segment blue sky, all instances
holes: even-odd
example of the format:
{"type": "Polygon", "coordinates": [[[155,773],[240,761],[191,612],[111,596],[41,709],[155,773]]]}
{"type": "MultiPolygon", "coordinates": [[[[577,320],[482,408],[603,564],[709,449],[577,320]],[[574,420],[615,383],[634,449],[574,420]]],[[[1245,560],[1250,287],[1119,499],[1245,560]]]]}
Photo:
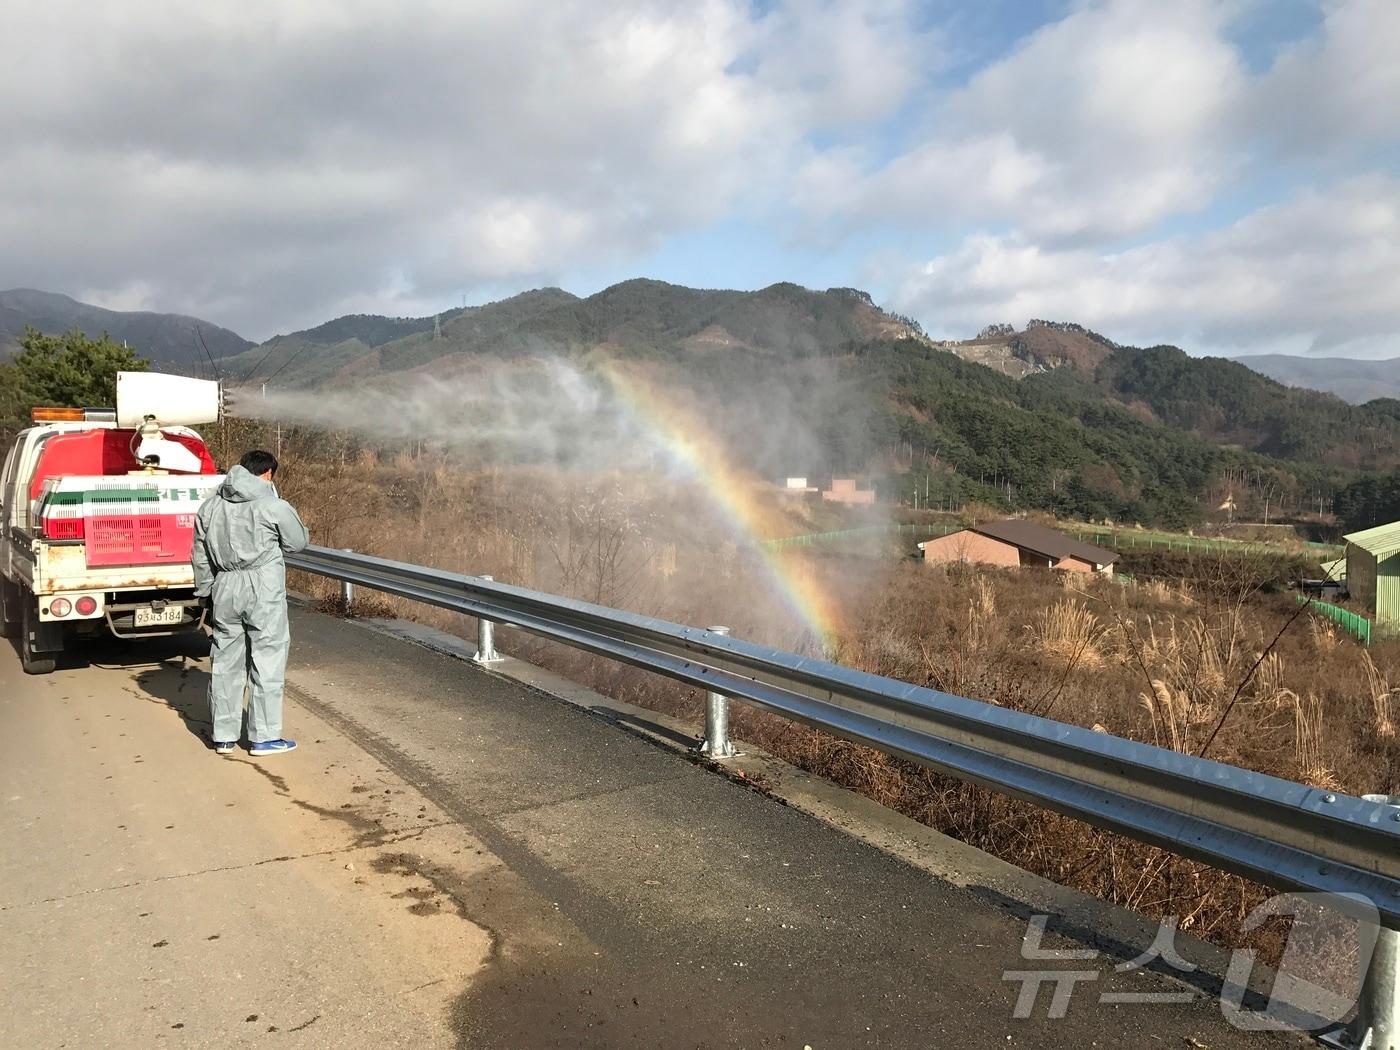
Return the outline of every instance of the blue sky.
{"type": "Polygon", "coordinates": [[[1043,317],[1080,321],[1124,342],[1175,342],[1195,352],[1280,352],[1384,357],[1400,352],[1400,4],[1392,0],[764,0],[618,0],[606,6],[550,0],[417,0],[396,8],[363,0],[294,0],[254,8],[232,1],[131,0],[118,12],[54,0],[6,16],[22,47],[0,72],[0,131],[13,146],[0,179],[0,285],[56,289],[114,307],[188,311],[261,338],[351,311],[414,315],[553,283],[584,295],[634,275],[705,287],[755,288],[777,281],[862,287],[941,337],[966,337],[985,324],[1043,317]],[[63,58],[77,46],[95,58],[77,68],[63,58]]]}

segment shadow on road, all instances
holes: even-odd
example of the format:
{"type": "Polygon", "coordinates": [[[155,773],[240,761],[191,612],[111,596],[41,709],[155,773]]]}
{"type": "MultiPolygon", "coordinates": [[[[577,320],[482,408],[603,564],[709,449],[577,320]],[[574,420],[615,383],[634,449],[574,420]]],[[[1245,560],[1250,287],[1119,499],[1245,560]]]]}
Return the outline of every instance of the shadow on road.
{"type": "MultiPolygon", "coordinates": [[[[178,652],[137,673],[136,682],[152,699],[161,701],[178,715],[185,728],[207,748],[214,748],[210,738],[209,703],[209,672],[197,663],[193,655],[178,652]]],[[[204,652],[210,651],[207,641],[202,646],[204,652]]]]}
{"type": "Polygon", "coordinates": [[[104,636],[72,644],[60,657],[59,669],[87,666],[128,669],[134,672],[134,683],[152,699],[164,703],[178,715],[186,729],[206,747],[213,748],[209,738],[210,724],[207,700],[209,673],[199,662],[208,656],[209,637],[200,632],[137,640],[125,640],[104,636]]]}
{"type": "MultiPolygon", "coordinates": [[[[70,637],[64,651],[57,656],[57,671],[79,670],[90,667],[132,670],[136,685],[152,699],[164,703],[177,713],[187,730],[206,747],[212,747],[209,737],[210,724],[207,700],[209,673],[200,663],[209,653],[210,638],[202,632],[135,640],[125,640],[106,635],[87,637],[70,637]]],[[[20,641],[12,639],[17,655],[20,641]]]]}
{"type": "MultiPolygon", "coordinates": [[[[183,659],[191,662],[208,656],[210,639],[204,632],[190,632],[185,634],[136,640],[124,640],[105,634],[87,637],[73,636],[68,638],[64,650],[56,656],[57,670],[72,670],[86,667],[117,668],[135,668],[183,659]]],[[[19,637],[8,640],[18,657],[20,652],[19,637]]]]}
{"type": "Polygon", "coordinates": [[[207,692],[210,677],[208,672],[188,658],[178,656],[164,661],[153,667],[140,671],[135,678],[136,684],[152,698],[163,702],[178,714],[185,728],[207,748],[212,748],[207,692]]]}
{"type": "MultiPolygon", "coordinates": [[[[178,637],[151,642],[143,660],[133,653],[125,666],[139,667],[143,664],[151,665],[135,675],[136,684],[153,699],[163,702],[179,715],[186,729],[208,749],[213,749],[208,693],[211,676],[206,664],[199,663],[209,652],[209,638],[201,633],[196,641],[178,637]]],[[[239,737],[242,742],[248,740],[248,713],[245,707],[239,737]]]]}

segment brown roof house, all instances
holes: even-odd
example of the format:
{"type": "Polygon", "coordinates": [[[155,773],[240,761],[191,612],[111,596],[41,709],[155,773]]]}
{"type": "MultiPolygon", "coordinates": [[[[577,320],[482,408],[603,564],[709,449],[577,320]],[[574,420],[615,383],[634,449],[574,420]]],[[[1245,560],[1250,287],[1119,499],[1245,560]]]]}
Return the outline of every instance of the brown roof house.
{"type": "Polygon", "coordinates": [[[926,563],[937,562],[979,563],[1005,567],[1036,566],[1078,572],[1111,574],[1117,554],[1070,538],[1055,530],[1025,521],[1004,520],[979,525],[918,544],[926,563]]]}

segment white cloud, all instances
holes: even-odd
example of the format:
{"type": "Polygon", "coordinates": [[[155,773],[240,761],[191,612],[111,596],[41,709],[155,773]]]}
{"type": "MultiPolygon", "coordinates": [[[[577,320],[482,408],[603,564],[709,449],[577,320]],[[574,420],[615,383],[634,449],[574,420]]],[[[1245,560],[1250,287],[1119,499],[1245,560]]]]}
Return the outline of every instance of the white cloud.
{"type": "Polygon", "coordinates": [[[884,118],[899,108],[930,74],[943,66],[945,45],[938,30],[920,27],[911,0],[819,0],[778,6],[757,24],[757,76],[790,102],[805,126],[827,128],[856,128],[884,118]]]}
{"type": "Polygon", "coordinates": [[[1062,20],[1046,25],[931,105],[921,130],[891,157],[851,148],[811,155],[798,176],[796,200],[807,214],[847,231],[862,224],[892,222],[948,231],[986,223],[1014,229],[1033,241],[1060,246],[1102,244],[1151,233],[1172,219],[1205,211],[1225,190],[1235,191],[1266,174],[1276,178],[1280,156],[1303,178],[1350,172],[1371,158],[1367,150],[1393,148],[1400,137],[1400,4],[1390,0],[1325,0],[1320,30],[1284,49],[1263,73],[1251,74],[1229,38],[1240,3],[1221,0],[1184,0],[1166,5],[1146,0],[1085,0],[1062,20]]]}
{"type": "Polygon", "coordinates": [[[1010,134],[999,133],[946,142],[929,142],[900,156],[871,179],[864,174],[865,154],[859,149],[829,150],[808,160],[795,181],[794,202],[808,214],[851,225],[893,213],[920,216],[935,224],[960,224],[972,218],[1012,214],[1020,208],[1023,200],[1047,175],[1047,163],[1038,155],[1021,151],[1010,134]]]}
{"type": "Polygon", "coordinates": [[[1232,169],[1231,120],[1246,78],[1239,56],[1224,39],[1225,19],[1221,5],[1203,0],[1158,4],[1132,0],[1086,4],[1028,37],[1010,55],[975,74],[966,85],[944,97],[931,113],[921,139],[881,166],[847,156],[836,179],[830,157],[815,157],[800,177],[801,199],[821,215],[850,223],[892,217],[942,227],[987,221],[1013,224],[1032,236],[1067,241],[1101,240],[1145,231],[1168,216],[1203,209],[1232,169]]]}
{"type": "Polygon", "coordinates": [[[1338,149],[1349,155],[1356,149],[1373,143],[1393,145],[1400,132],[1400,5],[1391,0],[1326,0],[1320,33],[1295,43],[1279,55],[1268,72],[1261,77],[1241,113],[1241,132],[1247,134],[1252,127],[1267,136],[1276,151],[1327,162],[1329,153],[1338,149]]]}
{"type": "Polygon", "coordinates": [[[927,319],[932,331],[963,338],[987,323],[1008,321],[1019,325],[1033,317],[1075,320],[1123,342],[1176,342],[1192,350],[1312,352],[1384,357],[1396,353],[1393,340],[1400,318],[1400,179],[1371,175],[1348,180],[1325,191],[1307,191],[1285,203],[1257,211],[1220,230],[1168,239],[1117,253],[1043,247],[1019,234],[968,236],[955,251],[928,262],[906,277],[894,298],[897,308],[927,319]]]}
{"type": "Polygon", "coordinates": [[[313,0],[265,5],[213,0],[193,5],[151,0],[112,6],[57,0],[42,5],[2,0],[9,50],[0,72],[0,130],[8,149],[0,174],[0,282],[120,294],[137,283],[165,306],[252,328],[319,321],[330,303],[377,300],[385,289],[403,288],[405,302],[444,299],[479,282],[545,280],[565,270],[635,258],[670,235],[715,221],[736,203],[779,193],[794,148],[817,123],[859,120],[896,105],[913,84],[906,6],[889,0],[868,9],[843,0],[778,7],[761,18],[742,0],[625,0],[604,6],[520,0],[460,4],[431,0],[403,5],[313,0]],[[809,62],[806,50],[839,31],[839,63],[809,62]]]}
{"type": "MultiPolygon", "coordinates": [[[[28,285],[205,316],[256,337],[323,320],[337,311],[425,312],[468,294],[557,282],[564,274],[616,272],[683,233],[745,218],[752,243],[800,230],[807,251],[919,254],[916,239],[934,234],[957,247],[898,284],[900,305],[956,331],[994,319],[1047,314],[1101,324],[1126,338],[1180,338],[1184,301],[1204,312],[1199,337],[1235,343],[1354,345],[1390,317],[1375,288],[1394,260],[1376,230],[1393,230],[1393,181],[1354,179],[1356,171],[1393,171],[1400,130],[1400,1],[1323,0],[1318,31],[1284,49],[1267,69],[1251,73],[1230,41],[1235,14],[1256,0],[1076,0],[1064,18],[1039,28],[958,85],[942,85],[952,38],[913,0],[621,0],[605,5],[536,0],[287,1],[275,4],[0,0],[9,50],[1,67],[0,286],[28,285]],[[1204,226],[1240,200],[1257,213],[1213,233],[1166,237],[1183,215],[1204,226]],[[1263,186],[1332,186],[1262,211],[1263,186]],[[1307,212],[1309,200],[1346,208],[1347,220],[1307,212]],[[1311,286],[1327,290],[1311,305],[1296,301],[1311,286]],[[1339,256],[1323,266],[1323,243],[1339,256]]],[[[734,254],[767,246],[736,240],[734,254]]]]}
{"type": "Polygon", "coordinates": [[[151,288],[147,283],[138,281],[112,289],[93,289],[82,292],[78,297],[82,301],[103,308],[118,311],[159,311],[159,304],[154,301],[151,288]]]}

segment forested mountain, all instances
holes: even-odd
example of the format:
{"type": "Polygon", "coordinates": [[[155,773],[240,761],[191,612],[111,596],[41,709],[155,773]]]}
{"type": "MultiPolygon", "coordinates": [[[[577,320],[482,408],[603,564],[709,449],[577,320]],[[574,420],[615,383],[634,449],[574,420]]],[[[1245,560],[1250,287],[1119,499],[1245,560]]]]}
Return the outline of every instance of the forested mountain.
{"type": "Polygon", "coordinates": [[[971,341],[940,345],[966,360],[973,360],[1067,398],[1106,399],[1129,407],[1142,418],[1188,432],[1213,443],[1240,447],[1288,460],[1313,461],[1358,469],[1376,469],[1396,462],[1396,419],[1385,398],[1354,406],[1329,393],[1283,384],[1246,366],[1253,361],[1192,356],[1173,346],[1127,347],[1072,323],[1032,321],[1023,332],[1006,325],[990,326],[971,341]]]}
{"type": "Polygon", "coordinates": [[[27,289],[0,291],[0,360],[16,353],[27,325],[54,336],[76,328],[92,339],[107,331],[116,342],[126,342],[153,363],[199,373],[211,369],[198,338],[201,334],[211,356],[216,360],[243,352],[254,344],[227,329],[193,317],[141,311],[115,311],[83,303],[64,295],[27,289]]]}
{"type": "Polygon", "coordinates": [[[876,308],[867,294],[850,288],[816,292],[791,284],[778,284],[756,292],[697,290],[639,278],[619,284],[582,299],[554,287],[533,291],[483,306],[457,310],[419,320],[416,331],[384,343],[369,343],[353,325],[331,324],[349,336],[328,346],[305,331],[270,341],[231,363],[236,375],[246,365],[249,383],[274,375],[283,387],[344,383],[371,373],[390,373],[414,369],[447,370],[457,360],[479,356],[582,355],[601,348],[628,356],[695,356],[746,350],[783,358],[830,355],[870,339],[918,337],[917,325],[876,308]]]}
{"type": "Polygon", "coordinates": [[[1326,499],[1351,476],[1350,472],[1307,461],[1282,459],[1220,444],[1153,419],[1101,392],[1091,380],[1064,369],[1018,381],[927,347],[885,346],[869,350],[871,370],[885,377],[886,398],[896,406],[891,423],[919,461],[914,474],[933,468],[932,498],[947,490],[958,500],[973,497],[1010,506],[1043,508],[1065,516],[1188,525],[1209,517],[1224,496],[1232,494],[1247,517],[1267,492],[1277,514],[1281,501],[1300,509],[1319,493],[1326,499]]]}
{"type": "Polygon", "coordinates": [[[1073,323],[1037,320],[1023,330],[993,325],[965,344],[934,343],[913,322],[881,310],[854,288],[814,291],[783,283],[754,292],[693,289],[634,279],[585,298],[550,287],[489,304],[416,319],[351,316],[271,341],[227,362],[232,375],[287,388],[345,387],[410,373],[447,374],[469,362],[563,356],[586,370],[597,358],[628,358],[707,407],[708,417],[754,469],[770,473],[856,472],[883,475],[887,492],[922,481],[931,498],[976,499],[1079,516],[1183,525],[1203,519],[1228,494],[1246,516],[1267,499],[1273,508],[1324,504],[1360,473],[1400,466],[1400,415],[1389,401],[1354,407],[1331,395],[1285,387],[1233,361],[1193,358],[1174,347],[1129,348],[1073,323]],[[774,440],[766,415],[777,416],[811,441],[774,440]]]}
{"type": "Polygon", "coordinates": [[[1172,427],[1196,434],[1214,442],[1239,446],[1288,460],[1323,462],[1356,469],[1371,469],[1396,465],[1400,435],[1396,417],[1383,400],[1359,406],[1348,405],[1334,395],[1284,385],[1250,370],[1240,362],[1219,358],[1195,358],[1172,346],[1116,349],[1094,372],[1094,386],[1102,393],[1172,427]]]}
{"type": "Polygon", "coordinates": [[[1349,529],[1359,530],[1400,520],[1400,469],[1386,473],[1365,474],[1343,488],[1336,500],[1336,512],[1349,529]]]}
{"type": "MultiPolygon", "coordinates": [[[[1073,516],[1184,525],[1209,517],[1227,495],[1243,515],[1326,507],[1340,490],[1348,523],[1383,512],[1394,491],[1384,472],[1400,467],[1400,401],[1382,399],[1354,407],[1331,395],[1282,385],[1230,360],[1192,357],[1172,346],[1128,347],[1072,323],[1038,320],[1021,330],[995,325],[965,343],[933,343],[914,322],[879,309],[867,294],[848,287],[817,291],[782,283],[754,292],[691,289],[650,280],[632,280],[584,298],[550,287],[492,303],[414,319],[350,314],[220,359],[220,370],[234,382],[286,390],[354,387],[427,373],[442,376],[485,360],[567,359],[585,373],[602,359],[627,359],[692,400],[748,466],[765,473],[860,473],[880,477],[887,496],[919,484],[930,498],[1042,508],[1073,516]]],[[[169,342],[147,344],[128,336],[160,364],[169,342]]],[[[212,351],[229,346],[210,328],[204,333],[212,351]]]]}

